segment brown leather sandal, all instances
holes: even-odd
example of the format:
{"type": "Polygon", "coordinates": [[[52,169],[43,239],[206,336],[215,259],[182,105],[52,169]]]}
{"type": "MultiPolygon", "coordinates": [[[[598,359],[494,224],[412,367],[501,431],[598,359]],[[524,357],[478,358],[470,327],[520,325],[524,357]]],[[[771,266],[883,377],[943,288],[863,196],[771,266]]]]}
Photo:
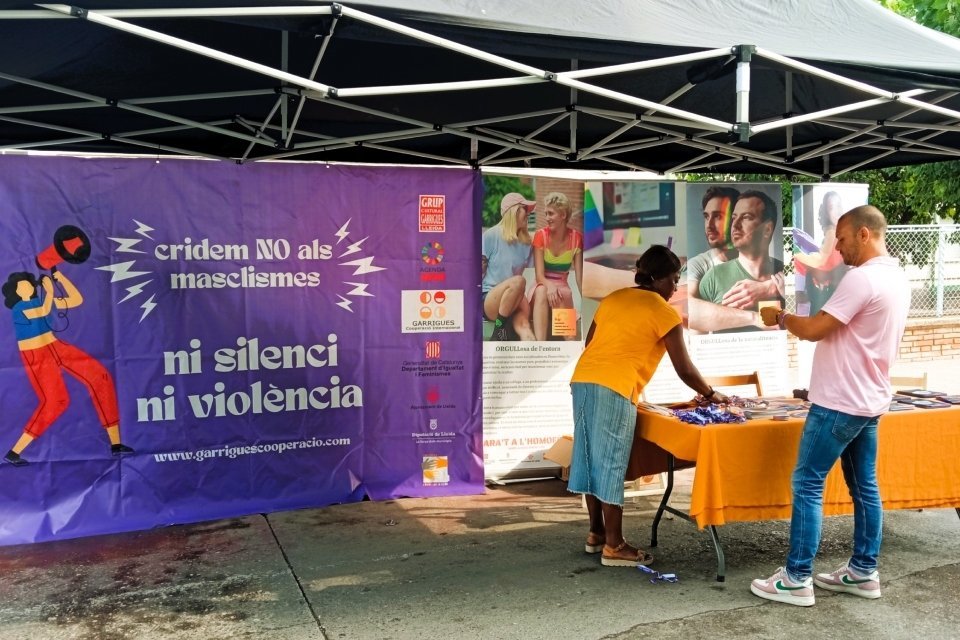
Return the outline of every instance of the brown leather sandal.
{"type": "Polygon", "coordinates": [[[605,544],[605,538],[603,535],[599,535],[589,531],[584,548],[586,553],[591,554],[601,553],[605,544]]]}
{"type": "Polygon", "coordinates": [[[604,545],[601,557],[601,564],[604,566],[616,566],[635,567],[638,565],[648,565],[652,563],[654,559],[651,554],[640,549],[635,549],[636,555],[634,556],[632,552],[633,548],[624,540],[616,547],[612,547],[608,545],[604,545]]]}

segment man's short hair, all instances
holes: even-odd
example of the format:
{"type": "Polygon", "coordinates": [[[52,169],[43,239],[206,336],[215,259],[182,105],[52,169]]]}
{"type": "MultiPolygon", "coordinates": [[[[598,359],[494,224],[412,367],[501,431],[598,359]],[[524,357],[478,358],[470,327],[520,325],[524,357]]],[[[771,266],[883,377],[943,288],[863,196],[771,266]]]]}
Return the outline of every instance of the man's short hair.
{"type": "Polygon", "coordinates": [[[845,219],[852,225],[854,230],[864,227],[868,228],[872,233],[881,237],[885,235],[887,225],[885,218],[880,210],[871,205],[863,205],[854,208],[844,214],[840,217],[845,219]]]}
{"type": "Polygon", "coordinates": [[[707,204],[711,199],[719,197],[722,198],[728,198],[732,203],[736,201],[740,193],[738,190],[732,187],[719,185],[713,185],[708,188],[704,194],[701,201],[701,210],[705,210],[707,204]]]}
{"type": "Polygon", "coordinates": [[[779,218],[779,208],[770,196],[763,192],[758,190],[748,190],[740,193],[738,200],[742,200],[748,198],[755,198],[760,200],[763,204],[764,209],[762,218],[764,222],[769,221],[774,223],[775,227],[779,218]]]}

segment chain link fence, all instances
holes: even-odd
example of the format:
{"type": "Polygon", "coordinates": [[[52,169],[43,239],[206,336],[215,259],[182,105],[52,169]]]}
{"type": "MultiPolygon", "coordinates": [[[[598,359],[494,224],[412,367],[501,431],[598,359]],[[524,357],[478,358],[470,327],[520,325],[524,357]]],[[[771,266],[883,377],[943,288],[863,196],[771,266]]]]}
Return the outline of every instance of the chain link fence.
{"type": "MultiPolygon", "coordinates": [[[[912,298],[910,317],[920,318],[927,317],[960,316],[960,225],[899,225],[887,227],[887,246],[890,254],[900,259],[911,282],[912,298]]],[[[795,273],[793,260],[786,259],[785,274],[787,286],[787,308],[796,311],[795,273]]],[[[784,234],[784,255],[788,258],[794,254],[794,237],[792,228],[786,228],[784,234]]]]}

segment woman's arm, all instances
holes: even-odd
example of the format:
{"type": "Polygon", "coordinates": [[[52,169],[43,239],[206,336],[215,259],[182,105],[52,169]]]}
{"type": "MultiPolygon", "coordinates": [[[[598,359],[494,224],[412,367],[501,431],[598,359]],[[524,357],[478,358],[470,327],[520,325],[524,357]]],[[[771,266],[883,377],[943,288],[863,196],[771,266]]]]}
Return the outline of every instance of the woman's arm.
{"type": "Polygon", "coordinates": [[[74,284],[60,270],[53,273],[53,279],[60,283],[64,290],[66,296],[54,298],[54,304],[59,309],[66,309],[76,307],[82,304],[83,298],[81,294],[74,284]]]}
{"type": "Polygon", "coordinates": [[[805,254],[801,253],[794,256],[794,260],[812,268],[819,268],[827,263],[836,246],[836,239],[834,230],[831,229],[825,233],[823,241],[819,251],[811,254],[805,254]]]}

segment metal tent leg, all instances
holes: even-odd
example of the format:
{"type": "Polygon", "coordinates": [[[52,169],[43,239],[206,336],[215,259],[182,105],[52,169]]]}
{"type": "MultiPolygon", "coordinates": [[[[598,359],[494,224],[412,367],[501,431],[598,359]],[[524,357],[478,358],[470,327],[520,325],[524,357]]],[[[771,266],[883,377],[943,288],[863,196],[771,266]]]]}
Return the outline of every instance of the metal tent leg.
{"type": "Polygon", "coordinates": [[[716,580],[719,582],[725,582],[725,558],[717,529],[715,525],[709,525],[708,529],[714,546],[717,558],[717,576],[716,580]]]}
{"type": "MultiPolygon", "coordinates": [[[[658,543],[658,527],[664,513],[668,512],[689,522],[694,522],[688,514],[674,508],[668,505],[674,486],[675,458],[672,454],[668,454],[667,463],[667,483],[664,494],[653,521],[650,546],[655,548],[658,543]]],[[[725,582],[725,558],[717,529],[715,525],[709,525],[708,529],[717,557],[717,582],[725,582]]],[[[960,515],[960,508],[958,508],[958,515],[960,515]]]]}

